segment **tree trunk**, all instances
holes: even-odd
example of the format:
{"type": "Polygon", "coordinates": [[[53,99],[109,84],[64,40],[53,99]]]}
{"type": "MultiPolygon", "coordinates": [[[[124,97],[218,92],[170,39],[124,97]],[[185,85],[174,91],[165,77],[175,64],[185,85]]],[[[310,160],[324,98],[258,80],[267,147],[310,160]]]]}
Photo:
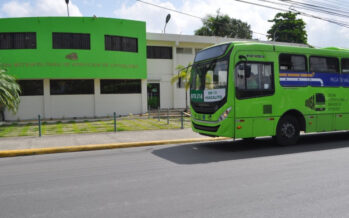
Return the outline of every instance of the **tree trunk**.
{"type": "Polygon", "coordinates": [[[187,94],[188,90],[185,90],[185,112],[188,112],[188,107],[187,103],[188,95],[187,97],[188,92],[187,94]]]}

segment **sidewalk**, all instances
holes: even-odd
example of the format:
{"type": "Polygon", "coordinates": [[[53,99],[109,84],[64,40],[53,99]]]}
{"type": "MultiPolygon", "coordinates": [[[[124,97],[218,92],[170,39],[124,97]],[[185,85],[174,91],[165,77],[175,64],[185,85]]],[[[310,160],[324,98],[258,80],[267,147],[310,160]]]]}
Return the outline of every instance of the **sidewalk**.
{"type": "Polygon", "coordinates": [[[5,150],[31,149],[36,148],[48,148],[66,146],[88,145],[93,144],[123,143],[128,142],[145,142],[149,141],[170,140],[200,138],[204,139],[209,137],[199,135],[198,133],[193,132],[191,128],[185,129],[158,130],[136,131],[122,131],[114,133],[78,134],[56,135],[37,137],[20,137],[0,138],[0,151],[5,150]]]}

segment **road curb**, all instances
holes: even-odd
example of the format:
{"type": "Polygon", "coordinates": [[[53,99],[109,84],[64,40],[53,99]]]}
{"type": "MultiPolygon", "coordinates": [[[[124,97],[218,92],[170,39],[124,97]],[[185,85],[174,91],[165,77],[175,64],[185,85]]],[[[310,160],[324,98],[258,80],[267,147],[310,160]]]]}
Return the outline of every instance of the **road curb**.
{"type": "Polygon", "coordinates": [[[229,139],[231,138],[220,137],[215,138],[193,138],[189,139],[167,140],[150,141],[140,142],[128,142],[120,143],[98,144],[82,145],[70,146],[66,146],[46,148],[23,149],[15,150],[4,150],[0,151],[0,157],[10,157],[19,156],[36,155],[56,153],[74,152],[83,151],[101,150],[110,149],[128,148],[133,147],[153,146],[158,145],[174,144],[189,143],[195,142],[216,141],[220,141],[229,139]]]}

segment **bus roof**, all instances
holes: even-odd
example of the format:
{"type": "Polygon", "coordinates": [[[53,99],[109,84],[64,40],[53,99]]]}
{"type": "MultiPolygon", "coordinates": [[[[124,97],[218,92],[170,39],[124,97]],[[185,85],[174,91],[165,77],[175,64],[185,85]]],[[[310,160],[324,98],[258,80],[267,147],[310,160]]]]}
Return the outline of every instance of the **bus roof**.
{"type": "Polygon", "coordinates": [[[300,46],[302,45],[300,44],[287,43],[271,42],[260,42],[242,41],[239,41],[235,42],[231,42],[234,46],[235,47],[245,47],[249,50],[253,50],[256,48],[259,50],[271,50],[278,52],[292,53],[303,54],[317,55],[338,56],[342,56],[349,57],[349,49],[338,48],[334,47],[318,48],[314,48],[307,45],[300,46]]]}
{"type": "Polygon", "coordinates": [[[342,57],[349,58],[349,50],[347,49],[333,47],[321,48],[314,48],[308,45],[303,44],[289,43],[278,42],[268,41],[263,42],[259,41],[247,40],[243,41],[237,41],[225,42],[214,45],[206,48],[200,51],[206,51],[214,47],[229,44],[227,51],[232,47],[243,50],[256,51],[256,50],[261,51],[268,51],[273,52],[271,51],[282,53],[288,53],[304,55],[314,55],[336,57],[342,57]]]}

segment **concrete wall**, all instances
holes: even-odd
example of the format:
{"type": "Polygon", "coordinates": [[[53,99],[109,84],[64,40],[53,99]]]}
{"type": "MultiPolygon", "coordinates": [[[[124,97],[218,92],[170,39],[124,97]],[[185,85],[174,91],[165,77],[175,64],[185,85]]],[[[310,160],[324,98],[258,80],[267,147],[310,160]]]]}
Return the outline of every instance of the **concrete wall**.
{"type": "Polygon", "coordinates": [[[51,96],[51,103],[50,108],[46,108],[50,111],[51,117],[48,118],[56,118],[79,117],[93,117],[94,115],[94,96],[92,95],[63,95],[59,96],[51,96]]]}
{"type": "MultiPolygon", "coordinates": [[[[176,108],[185,108],[185,88],[178,88],[177,85],[174,85],[173,90],[173,97],[174,95],[173,102],[173,107],[176,108]]],[[[187,67],[189,63],[193,63],[195,56],[195,50],[194,48],[190,48],[192,49],[192,54],[178,54],[177,52],[176,62],[177,66],[180,65],[187,67]]],[[[189,89],[187,92],[187,102],[188,108],[190,104],[189,95],[189,89]]],[[[177,74],[177,71],[175,71],[174,74],[177,74]]]]}
{"type": "Polygon", "coordinates": [[[5,113],[5,119],[8,120],[20,120],[37,119],[37,118],[39,114],[42,118],[44,114],[44,100],[43,96],[21,96],[21,101],[18,110],[17,114],[13,114],[12,112],[6,110],[5,113]]]}
{"type": "Polygon", "coordinates": [[[147,59],[148,84],[152,82],[156,83],[160,83],[160,108],[172,108],[173,106],[173,89],[171,83],[172,74],[173,70],[173,61],[170,59],[147,59]]]}
{"type": "Polygon", "coordinates": [[[126,115],[131,113],[133,114],[137,114],[141,113],[142,107],[141,102],[142,102],[141,98],[142,98],[141,94],[103,94],[96,98],[96,116],[112,116],[115,111],[117,115],[126,115]]]}

